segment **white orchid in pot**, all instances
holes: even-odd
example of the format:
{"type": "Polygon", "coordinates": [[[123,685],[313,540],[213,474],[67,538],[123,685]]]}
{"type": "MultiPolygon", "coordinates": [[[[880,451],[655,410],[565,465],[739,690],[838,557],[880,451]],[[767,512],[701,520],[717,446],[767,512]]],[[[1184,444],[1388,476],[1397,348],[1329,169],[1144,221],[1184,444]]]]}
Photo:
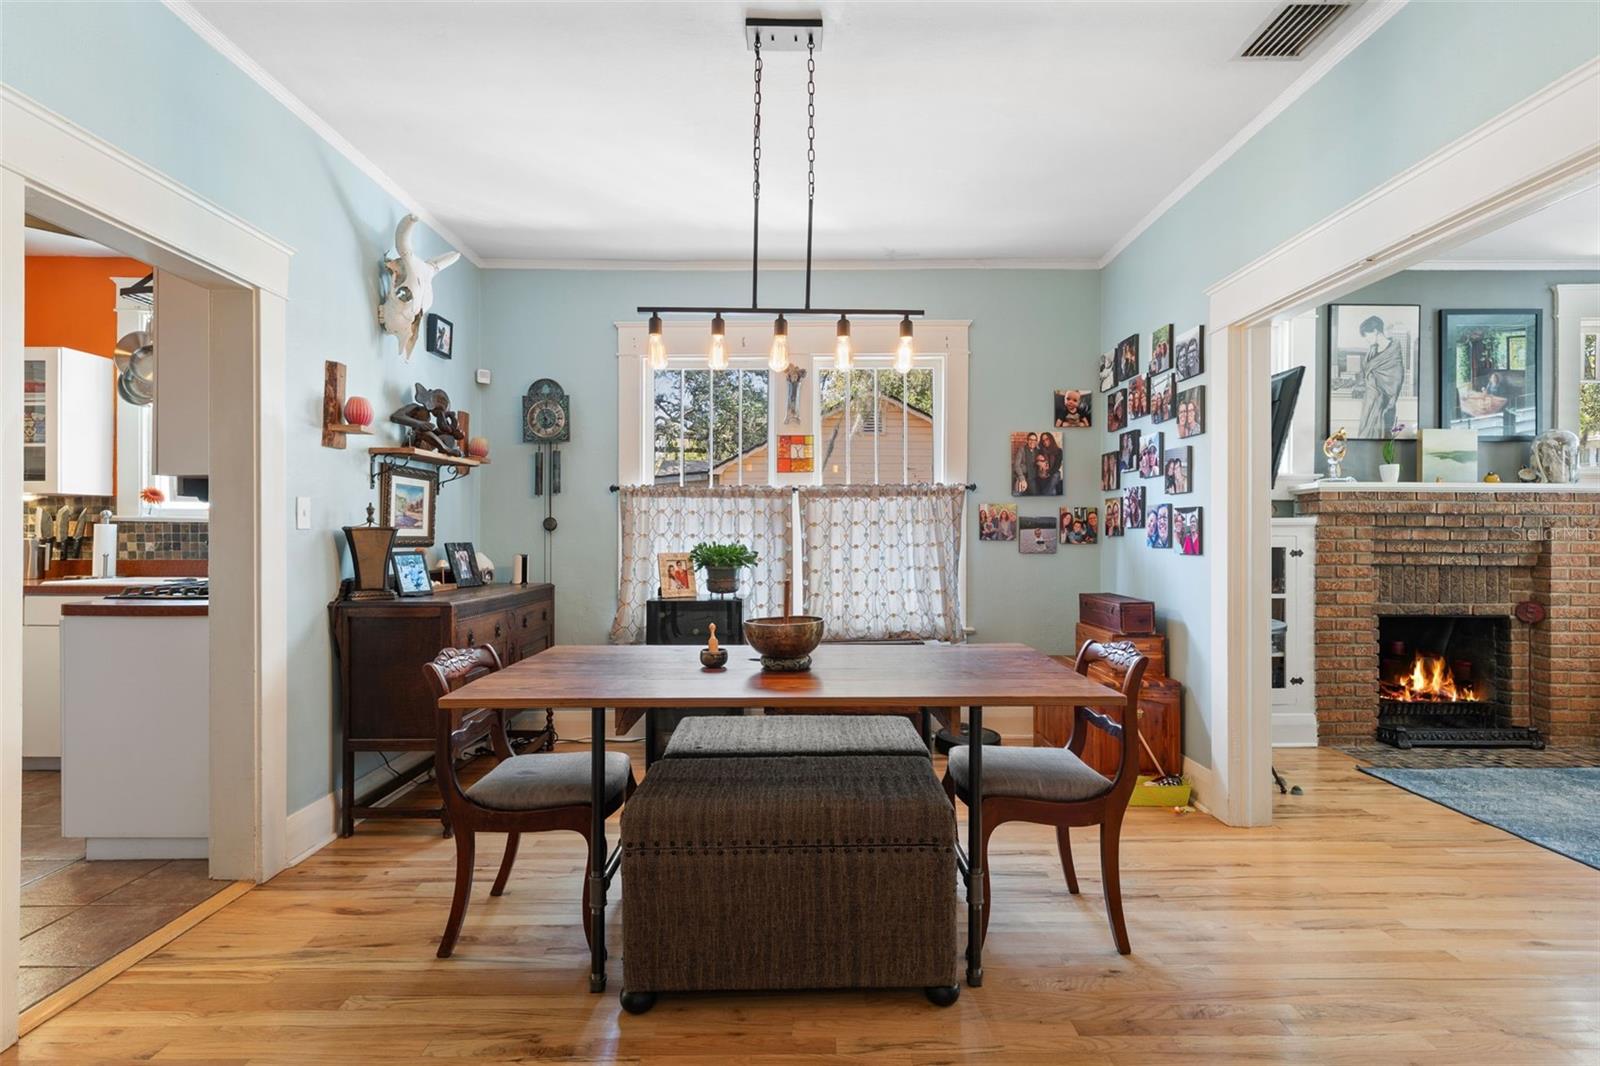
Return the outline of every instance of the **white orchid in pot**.
{"type": "Polygon", "coordinates": [[[708,542],[700,542],[691,549],[690,560],[694,567],[706,571],[708,591],[721,594],[735,593],[738,586],[738,569],[755,564],[758,560],[758,555],[745,545],[734,543],[723,544],[708,542]]]}

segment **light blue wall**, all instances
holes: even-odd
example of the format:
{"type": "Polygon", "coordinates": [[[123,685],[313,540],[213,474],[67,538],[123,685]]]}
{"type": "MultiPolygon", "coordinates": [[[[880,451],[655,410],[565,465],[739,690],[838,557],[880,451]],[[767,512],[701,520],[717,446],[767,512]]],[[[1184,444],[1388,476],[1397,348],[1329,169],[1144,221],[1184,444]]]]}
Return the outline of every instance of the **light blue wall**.
{"type": "MultiPolygon", "coordinates": [[[[1205,288],[1600,53],[1600,3],[1482,2],[1411,2],[1140,236],[1103,271],[1100,348],[1124,336],[1173,321],[1179,331],[1206,318],[1205,288]]],[[[1127,537],[1102,551],[1104,585],[1156,600],[1169,636],[1172,673],[1186,685],[1185,751],[1206,766],[1212,763],[1209,689],[1213,651],[1209,641],[1194,636],[1207,622],[1212,588],[1203,561],[1157,553],[1127,537]]],[[[1180,502],[1210,507],[1210,435],[1194,440],[1196,492],[1180,502]]]]}
{"type": "MultiPolygon", "coordinates": [[[[1542,312],[1539,328],[1541,362],[1538,400],[1545,430],[1553,427],[1555,366],[1553,360],[1555,333],[1553,310],[1555,284],[1600,284],[1600,269],[1559,271],[1404,271],[1340,298],[1339,303],[1416,304],[1421,308],[1419,425],[1438,426],[1438,312],[1442,309],[1532,309],[1542,312]]],[[[1479,447],[1480,475],[1493,471],[1508,481],[1515,481],[1518,469],[1527,464],[1530,448],[1529,442],[1482,442],[1479,447]]],[[[1328,308],[1319,309],[1316,364],[1319,372],[1315,400],[1315,440],[1324,440],[1328,433],[1326,364],[1328,308]]],[[[1361,480],[1377,480],[1377,465],[1383,461],[1379,442],[1351,441],[1344,472],[1361,480]]],[[[1395,453],[1403,481],[1417,478],[1417,454],[1415,441],[1399,441],[1395,453]]],[[[1325,473],[1326,463],[1318,450],[1317,471],[1325,473]]]]}
{"type": "MultiPolygon", "coordinates": [[[[397,356],[395,342],[376,328],[377,264],[406,210],[158,3],[107,3],[6,3],[0,7],[0,80],[293,247],[288,307],[287,424],[287,495],[312,497],[313,530],[288,532],[288,809],[295,810],[329,792],[336,783],[332,661],[326,611],[340,578],[340,526],[361,521],[368,500],[367,457],[360,442],[341,452],[320,447],[320,408],[325,358],[347,363],[349,392],[369,396],[382,422],[417,378],[446,389],[468,410],[480,402],[470,375],[478,360],[479,271],[463,260],[438,278],[435,309],[456,323],[456,358],[446,363],[418,349],[409,367],[397,356]]],[[[478,482],[470,478],[443,489],[439,511],[440,539],[475,539],[479,512],[478,482]]],[[[433,255],[446,248],[432,233],[420,233],[419,249],[433,255]]]]}
{"type": "MultiPolygon", "coordinates": [[[[484,352],[495,373],[494,405],[486,423],[495,459],[484,480],[483,543],[490,556],[500,561],[521,550],[541,558],[543,504],[532,497],[532,446],[520,443],[520,394],[536,377],[554,376],[572,396],[573,442],[563,449],[563,493],[556,501],[555,563],[551,575],[557,586],[558,641],[572,643],[604,642],[614,612],[617,568],[615,498],[606,490],[617,478],[617,321],[639,321],[639,304],[748,303],[748,273],[659,271],[491,271],[484,274],[484,352]]],[[[814,305],[921,306],[931,318],[971,319],[969,478],[980,486],[973,501],[1009,500],[1007,435],[1013,430],[1049,428],[1055,388],[1092,387],[1100,278],[1092,271],[887,270],[822,273],[814,281],[814,305]]],[[[969,620],[981,641],[1025,641],[1053,653],[1071,648],[1079,591],[1094,591],[1099,583],[1098,547],[1068,548],[1053,556],[1020,557],[1015,544],[978,543],[972,534],[969,620]]],[[[1022,500],[1022,513],[1055,514],[1060,504],[1098,505],[1098,432],[1065,430],[1067,487],[1064,498],[1022,500]]],[[[798,274],[763,276],[762,302],[799,302],[798,274]]],[[[975,530],[976,507],[970,509],[968,530],[975,530]]]]}

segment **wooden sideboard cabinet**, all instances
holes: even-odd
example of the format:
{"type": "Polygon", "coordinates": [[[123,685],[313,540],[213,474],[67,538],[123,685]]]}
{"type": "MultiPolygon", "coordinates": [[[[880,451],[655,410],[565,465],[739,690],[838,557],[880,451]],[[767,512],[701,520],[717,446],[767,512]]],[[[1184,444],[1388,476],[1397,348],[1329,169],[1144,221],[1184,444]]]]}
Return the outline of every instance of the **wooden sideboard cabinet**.
{"type": "MultiPolygon", "coordinates": [[[[423,667],[443,648],[491,644],[507,666],[553,645],[554,589],[552,584],[496,585],[439,592],[431,596],[377,601],[336,600],[328,607],[338,671],[338,694],[342,723],[341,834],[351,836],[357,817],[402,817],[443,819],[443,807],[376,807],[376,802],[432,767],[431,759],[409,768],[360,799],[355,794],[355,753],[434,750],[436,701],[424,678],[423,667]]],[[[456,741],[462,750],[486,736],[487,713],[464,719],[456,741]]],[[[514,740],[549,748],[555,737],[548,715],[545,728],[532,733],[513,731],[514,740]]]]}

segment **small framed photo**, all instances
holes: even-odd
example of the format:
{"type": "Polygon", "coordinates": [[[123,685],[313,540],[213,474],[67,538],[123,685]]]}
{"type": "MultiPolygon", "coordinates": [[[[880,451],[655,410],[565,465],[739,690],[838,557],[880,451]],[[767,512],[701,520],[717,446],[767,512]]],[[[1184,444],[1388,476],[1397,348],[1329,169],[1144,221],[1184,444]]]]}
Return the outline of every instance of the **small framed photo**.
{"type": "Polygon", "coordinates": [[[1138,485],[1123,490],[1122,522],[1125,528],[1137,531],[1144,528],[1146,506],[1146,490],[1144,486],[1138,485]]]}
{"type": "Polygon", "coordinates": [[[1121,463],[1118,451],[1102,453],[1100,479],[1102,491],[1107,492],[1117,491],[1120,487],[1121,463]]]}
{"type": "Polygon", "coordinates": [[[1104,499],[1104,518],[1103,529],[1105,537],[1120,537],[1124,535],[1122,516],[1122,500],[1120,496],[1104,499]]]}
{"type": "Polygon", "coordinates": [[[1128,416],[1129,420],[1147,417],[1150,413],[1149,378],[1144,375],[1137,375],[1130,381],[1128,389],[1128,416]]]}
{"type": "Polygon", "coordinates": [[[1177,434],[1181,440],[1200,435],[1204,432],[1205,404],[1205,386],[1199,385],[1179,392],[1176,399],[1177,434]]]}
{"type": "Polygon", "coordinates": [[[1140,431],[1136,429],[1125,431],[1119,435],[1119,461],[1123,472],[1138,470],[1140,450],[1140,431]]]}
{"type": "Polygon", "coordinates": [[[1173,537],[1179,554],[1189,556],[1197,556],[1203,554],[1201,521],[1203,508],[1198,507],[1179,507],[1174,509],[1173,524],[1173,537]]]}
{"type": "Polygon", "coordinates": [[[1163,473],[1166,493],[1170,495],[1186,494],[1193,491],[1192,476],[1192,447],[1184,446],[1166,449],[1163,460],[1163,473]]]}
{"type": "Polygon", "coordinates": [[[1111,391],[1115,386],[1116,382],[1115,369],[1115,352],[1109,351],[1102,354],[1099,361],[1099,391],[1103,393],[1111,391]]]}
{"type": "Polygon", "coordinates": [[[659,596],[663,599],[693,599],[697,597],[695,571],[690,561],[690,555],[686,552],[665,552],[657,554],[659,581],[659,596]]]}
{"type": "Polygon", "coordinates": [[[1057,554],[1057,520],[1052,515],[1030,516],[1024,515],[1019,518],[1019,554],[1057,554]]]}
{"type": "Polygon", "coordinates": [[[380,506],[379,511],[380,525],[396,528],[395,545],[401,547],[431,547],[435,540],[435,505],[438,489],[438,475],[436,471],[386,465],[381,468],[379,479],[380,506]]]}
{"type": "Polygon", "coordinates": [[[1134,334],[1119,342],[1115,350],[1115,379],[1119,383],[1128,381],[1139,375],[1139,334],[1134,334]]]}
{"type": "Polygon", "coordinates": [[[1010,433],[1012,496],[1059,496],[1063,494],[1063,450],[1055,433],[1050,431],[1033,432],[1027,431],[1010,433]]]}
{"type": "Polygon", "coordinates": [[[1099,518],[1097,509],[1090,507],[1064,508],[1060,508],[1058,526],[1060,544],[1072,545],[1095,544],[1099,538],[1099,518]]]}
{"type": "Polygon", "coordinates": [[[1146,520],[1146,541],[1149,548],[1170,549],[1172,545],[1172,505],[1168,503],[1160,503],[1150,508],[1146,520]]]}
{"type": "Polygon", "coordinates": [[[1054,394],[1054,424],[1056,428],[1089,428],[1092,424],[1092,393],[1087,390],[1057,390],[1054,394]]]}
{"type": "Polygon", "coordinates": [[[478,567],[475,548],[471,542],[447,542],[444,546],[445,561],[454,582],[459,588],[479,587],[485,583],[478,567]]]}
{"type": "Polygon", "coordinates": [[[1173,365],[1173,328],[1170,323],[1158,327],[1152,333],[1148,373],[1153,376],[1171,370],[1173,365]]]}
{"type": "Polygon", "coordinates": [[[391,561],[395,582],[395,589],[401,597],[430,596],[433,590],[426,554],[421,548],[397,548],[391,550],[391,561]]]}
{"type": "Polygon", "coordinates": [[[426,346],[428,351],[444,359],[451,359],[453,355],[453,324],[442,316],[430,312],[426,318],[426,346]]]}
{"type": "Polygon", "coordinates": [[[979,505],[980,541],[1008,542],[1017,540],[1018,520],[1018,507],[1013,504],[990,503],[979,505]]]}
{"type": "Polygon", "coordinates": [[[1541,313],[1538,309],[1439,311],[1439,410],[1442,429],[1472,429],[1483,441],[1532,439],[1541,428],[1538,407],[1542,360],[1540,335],[1541,313]]]}
{"type": "Polygon", "coordinates": [[[1174,344],[1176,373],[1179,379],[1184,380],[1200,375],[1204,371],[1203,352],[1203,326],[1195,326],[1176,337],[1174,344]]]}
{"type": "Polygon", "coordinates": [[[1176,405],[1176,374],[1170,372],[1152,380],[1150,395],[1150,415],[1153,423],[1162,423],[1170,420],[1174,417],[1176,405]]]}
{"type": "Polygon", "coordinates": [[[1106,429],[1110,432],[1119,432],[1127,426],[1128,422],[1127,389],[1118,389],[1109,395],[1107,400],[1106,429]]]}
{"type": "Polygon", "coordinates": [[[1144,435],[1141,440],[1138,464],[1139,477],[1147,479],[1159,477],[1163,475],[1164,435],[1161,431],[1153,431],[1144,435]]]}

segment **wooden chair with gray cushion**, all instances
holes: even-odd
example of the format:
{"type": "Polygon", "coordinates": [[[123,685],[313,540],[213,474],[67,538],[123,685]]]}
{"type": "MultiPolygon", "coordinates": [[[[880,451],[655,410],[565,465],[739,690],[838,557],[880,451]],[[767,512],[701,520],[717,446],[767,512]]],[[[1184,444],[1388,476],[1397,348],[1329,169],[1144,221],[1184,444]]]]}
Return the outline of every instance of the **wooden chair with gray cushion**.
{"type": "MultiPolygon", "coordinates": [[[[589,840],[591,829],[591,756],[588,752],[513,754],[506,729],[506,719],[517,712],[492,709],[440,710],[437,715],[436,774],[448,822],[456,842],[456,876],[452,906],[437,953],[440,959],[452,955],[465,915],[472,885],[477,831],[507,833],[505,852],[490,895],[501,896],[509,879],[522,833],[570,830],[589,840]],[[463,789],[453,759],[461,732],[488,718],[488,734],[499,763],[486,774],[463,789]]],[[[423,668],[439,697],[501,668],[499,656],[490,645],[473,648],[447,648],[423,668]]],[[[609,751],[605,755],[606,816],[617,810],[636,787],[628,755],[609,751]]],[[[583,878],[582,925],[587,940],[591,933],[588,919],[589,879],[583,878]]]]}
{"type": "MultiPolygon", "coordinates": [[[[1086,675],[1091,662],[1106,661],[1121,675],[1120,689],[1128,701],[1120,723],[1087,707],[1076,707],[1072,735],[1064,748],[985,748],[983,758],[982,855],[985,881],[982,922],[985,937],[993,901],[989,883],[988,842],[993,831],[1008,820],[1054,826],[1069,893],[1079,893],[1069,839],[1069,828],[1099,825],[1102,879],[1107,915],[1118,951],[1127,955],[1131,951],[1124,918],[1120,890],[1119,846],[1121,826],[1138,773],[1137,699],[1147,661],[1130,642],[1103,644],[1086,641],[1076,659],[1075,670],[1086,675]],[[1121,742],[1121,756],[1115,776],[1107,779],[1080,759],[1090,728],[1100,729],[1121,742]]],[[[968,747],[952,749],[944,782],[947,793],[970,805],[968,747]]]]}

